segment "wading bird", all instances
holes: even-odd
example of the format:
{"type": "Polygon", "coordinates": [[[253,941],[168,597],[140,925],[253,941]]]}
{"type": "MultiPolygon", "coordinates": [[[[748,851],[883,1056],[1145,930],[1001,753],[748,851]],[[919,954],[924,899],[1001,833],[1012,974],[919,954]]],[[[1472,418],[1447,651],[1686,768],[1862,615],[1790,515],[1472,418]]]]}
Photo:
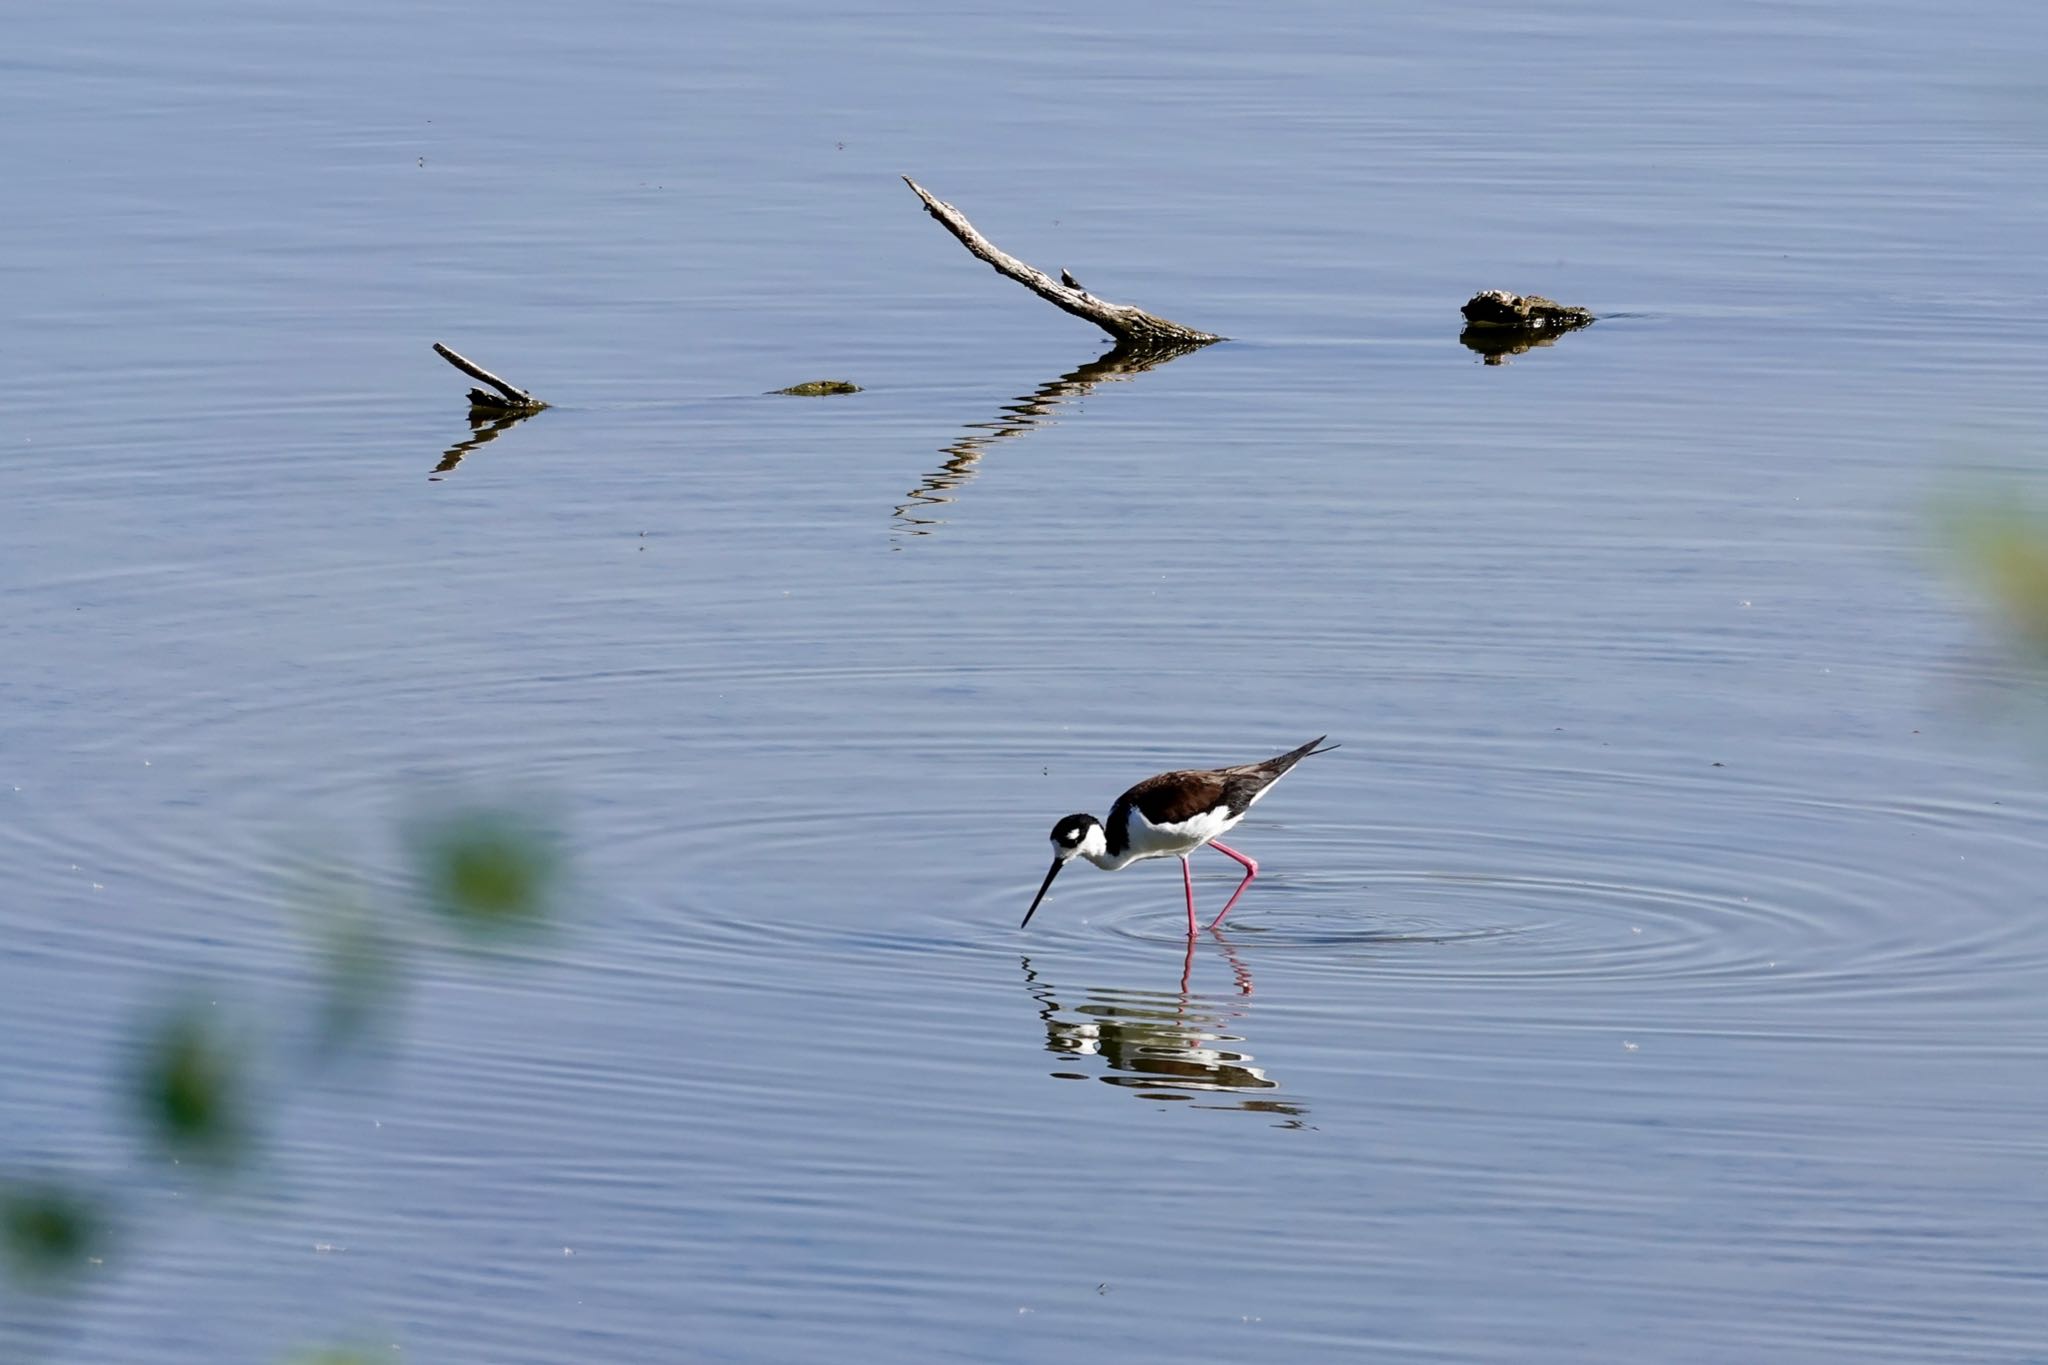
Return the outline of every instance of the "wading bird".
{"type": "Polygon", "coordinates": [[[1078,856],[1109,872],[1141,860],[1175,855],[1182,861],[1189,935],[1198,932],[1189,855],[1206,844],[1245,867],[1244,878],[1209,927],[1217,927],[1258,872],[1257,862],[1216,840],[1235,826],[1268,789],[1305,757],[1339,747],[1319,748],[1326,735],[1289,752],[1260,762],[1210,770],[1180,770],[1152,776],[1127,790],[1112,804],[1106,824],[1085,813],[1063,817],[1051,830],[1054,860],[1020,927],[1026,927],[1062,867],[1078,856]]]}

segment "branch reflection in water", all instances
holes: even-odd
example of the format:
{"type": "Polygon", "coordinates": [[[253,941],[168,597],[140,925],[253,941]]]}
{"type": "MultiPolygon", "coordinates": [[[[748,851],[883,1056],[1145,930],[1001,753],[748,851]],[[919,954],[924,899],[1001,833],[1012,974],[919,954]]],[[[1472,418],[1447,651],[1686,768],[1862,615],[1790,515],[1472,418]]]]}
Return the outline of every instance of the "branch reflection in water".
{"type": "MultiPolygon", "coordinates": [[[[1189,990],[1197,942],[1190,938],[1177,992],[1088,987],[1070,1009],[1060,1003],[1061,991],[1040,977],[1028,957],[1021,958],[1024,980],[1046,1034],[1045,1049],[1069,1064],[1097,1056],[1107,1068],[1093,1073],[1103,1082],[1130,1090],[1147,1100],[1193,1101],[1196,1108],[1233,1109],[1283,1116],[1285,1127],[1303,1127],[1306,1107],[1278,1099],[1279,1083],[1253,1064],[1252,1054],[1222,1045],[1244,1042],[1230,1027],[1250,1014],[1243,999],[1208,996],[1189,990]]],[[[1251,996],[1252,976],[1229,941],[1211,931],[1234,977],[1238,997],[1251,996]]],[[[1050,1073],[1058,1079],[1085,1079],[1087,1073],[1061,1069],[1050,1073]]]]}
{"type": "Polygon", "coordinates": [[[969,424],[961,436],[941,451],[944,461],[921,481],[894,510],[898,535],[926,536],[945,519],[931,513],[955,500],[954,493],[972,479],[976,463],[993,444],[1051,423],[1058,407],[1083,397],[1100,383],[1129,379],[1192,352],[1206,348],[1207,343],[1148,345],[1119,344],[1093,361],[1038,386],[1034,391],[1004,405],[994,420],[969,424]]]}
{"type": "Polygon", "coordinates": [[[443,476],[456,468],[467,454],[497,438],[502,432],[534,415],[533,411],[499,413],[495,415],[473,410],[468,418],[472,435],[447,449],[429,476],[429,481],[440,481],[443,476]]]}

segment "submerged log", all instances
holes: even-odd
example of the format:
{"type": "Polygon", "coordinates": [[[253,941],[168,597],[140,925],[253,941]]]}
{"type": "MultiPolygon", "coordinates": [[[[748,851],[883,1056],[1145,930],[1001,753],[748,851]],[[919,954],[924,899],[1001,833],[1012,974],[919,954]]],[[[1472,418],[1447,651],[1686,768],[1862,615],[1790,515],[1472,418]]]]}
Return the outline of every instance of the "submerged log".
{"type": "Polygon", "coordinates": [[[498,391],[494,393],[474,387],[467,393],[473,412],[492,414],[518,413],[527,414],[544,409],[549,405],[479,366],[443,344],[437,342],[432,344],[435,352],[457,369],[498,391]]]}
{"type": "Polygon", "coordinates": [[[1517,295],[1501,290],[1485,290],[1474,295],[1461,309],[1468,323],[1476,327],[1501,327],[1531,330],[1569,330],[1588,325],[1595,321],[1594,314],[1582,307],[1560,304],[1553,300],[1539,295],[1517,295]]]}
{"type": "Polygon", "coordinates": [[[907,175],[904,182],[917,194],[932,217],[950,232],[971,254],[1060,309],[1097,325],[1123,345],[1144,347],[1203,346],[1226,338],[1184,326],[1131,305],[1108,302],[1088,292],[1064,269],[1059,280],[1000,249],[976,229],[958,209],[930,194],[907,175]]]}

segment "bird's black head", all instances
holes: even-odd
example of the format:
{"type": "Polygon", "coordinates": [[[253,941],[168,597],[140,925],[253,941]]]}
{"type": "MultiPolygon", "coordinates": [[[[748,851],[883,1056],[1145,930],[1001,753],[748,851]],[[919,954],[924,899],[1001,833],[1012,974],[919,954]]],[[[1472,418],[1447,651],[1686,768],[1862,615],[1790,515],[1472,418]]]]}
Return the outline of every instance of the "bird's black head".
{"type": "Polygon", "coordinates": [[[1099,821],[1087,814],[1075,814],[1063,818],[1056,823],[1050,836],[1054,851],[1053,861],[1022,922],[1026,927],[1062,867],[1073,858],[1085,854],[1101,855],[1105,848],[1105,837],[1099,821]]]}
{"type": "Polygon", "coordinates": [[[1079,813],[1061,818],[1052,829],[1050,837],[1057,858],[1064,861],[1076,855],[1088,841],[1089,832],[1100,828],[1099,822],[1091,815],[1079,813]]]}

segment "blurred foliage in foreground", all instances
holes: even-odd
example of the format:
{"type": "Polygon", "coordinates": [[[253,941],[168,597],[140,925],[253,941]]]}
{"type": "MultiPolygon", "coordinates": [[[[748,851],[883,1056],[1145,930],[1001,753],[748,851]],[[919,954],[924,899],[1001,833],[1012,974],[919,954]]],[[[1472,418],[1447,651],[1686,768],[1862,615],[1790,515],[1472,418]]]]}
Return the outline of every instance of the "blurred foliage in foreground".
{"type": "MultiPolygon", "coordinates": [[[[149,1154],[225,1181],[249,1169],[265,1122],[290,1099],[289,1093],[257,1084],[258,1076],[310,1079],[318,1068],[263,1064],[286,1039],[310,1037],[321,1061],[366,1048],[372,1022],[392,1014],[406,986],[410,954],[459,947],[472,952],[516,935],[529,936],[553,922],[562,869],[562,840],[551,822],[529,811],[503,807],[472,807],[424,814],[413,820],[406,839],[412,894],[389,906],[355,889],[323,895],[308,921],[314,938],[312,1007],[306,1019],[248,1015],[243,1029],[228,1026],[235,1014],[197,996],[175,1002],[146,1017],[129,1046],[135,1062],[120,1082],[149,1154]]],[[[0,1174],[0,1265],[23,1290],[53,1294],[75,1285],[84,1270],[112,1252],[119,1190],[88,1178],[42,1173],[0,1174]]],[[[299,1356],[308,1365],[352,1365],[368,1356],[329,1349],[299,1356]]]]}
{"type": "Polygon", "coordinates": [[[1953,502],[1942,511],[1944,533],[1959,565],[1999,614],[2014,640],[2038,663],[2048,663],[2048,515],[2017,497],[1982,497],[1953,502]]]}
{"type": "Polygon", "coordinates": [[[130,1084],[130,1096],[145,1132],[165,1156],[177,1161],[190,1160],[219,1172],[231,1171],[241,1163],[248,1139],[250,1066],[243,1044],[223,1028],[217,1012],[195,1001],[184,1002],[161,1015],[146,1030],[139,1061],[130,1084]]]}
{"type": "Polygon", "coordinates": [[[106,1221],[100,1208],[86,1196],[66,1185],[44,1180],[22,1179],[0,1187],[0,1251],[11,1274],[33,1283],[76,1271],[101,1249],[105,1236],[106,1221]]]}
{"type": "Polygon", "coordinates": [[[475,941],[489,943],[506,934],[531,932],[544,926],[548,919],[549,895],[556,882],[560,855],[558,838],[544,822],[512,812],[470,810],[427,820],[412,838],[416,864],[428,908],[456,931],[475,941]]]}

